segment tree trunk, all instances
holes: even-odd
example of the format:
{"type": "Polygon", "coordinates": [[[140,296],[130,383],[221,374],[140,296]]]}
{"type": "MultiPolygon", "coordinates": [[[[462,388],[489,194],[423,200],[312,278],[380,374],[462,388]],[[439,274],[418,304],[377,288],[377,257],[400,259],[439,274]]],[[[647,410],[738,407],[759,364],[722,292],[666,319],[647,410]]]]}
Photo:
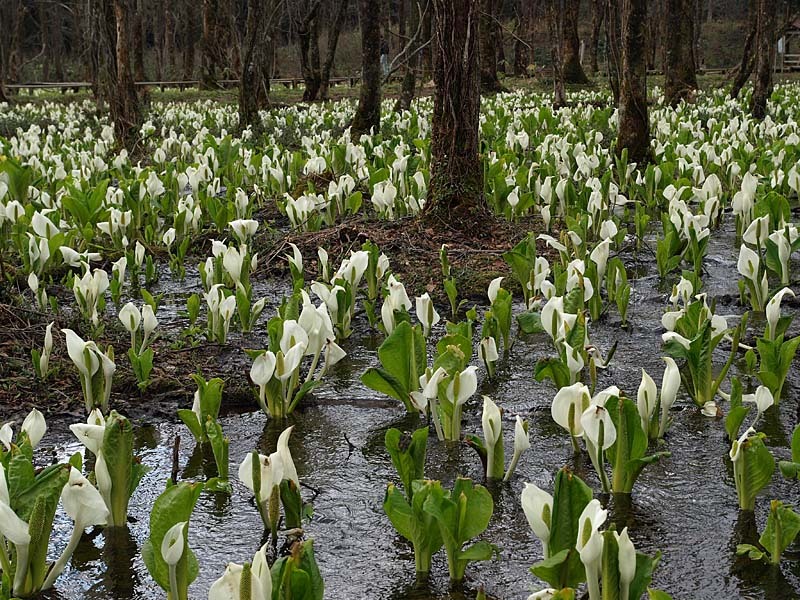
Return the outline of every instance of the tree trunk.
{"type": "Polygon", "coordinates": [[[196,19],[188,3],[188,0],[184,0],[184,12],[183,10],[184,19],[182,68],[184,80],[192,80],[194,76],[195,56],[195,44],[197,27],[196,26],[196,19]]]}
{"type": "Polygon", "coordinates": [[[757,34],[758,22],[757,0],[749,0],[748,4],[749,8],[749,18],[750,26],[744,43],[741,61],[737,71],[735,75],[730,94],[731,99],[736,99],[744,85],[749,79],[752,73],[755,62],[755,54],[753,48],[757,34]]]}
{"type": "Polygon", "coordinates": [[[143,7],[142,0],[137,0],[135,4],[133,23],[133,31],[132,42],[134,58],[134,77],[136,81],[144,81],[146,78],[144,68],[144,30],[143,7]]]}
{"type": "Polygon", "coordinates": [[[664,69],[665,73],[665,101],[674,108],[683,100],[687,100],[698,87],[695,69],[694,44],[694,5],[697,0],[667,0],[667,28],[668,34],[665,39],[666,48],[664,69]]]}
{"type": "Polygon", "coordinates": [[[346,17],[349,0],[339,0],[337,5],[336,14],[333,23],[328,32],[327,48],[325,58],[322,69],[321,80],[319,95],[322,100],[327,100],[329,92],[330,80],[332,68],[335,58],[339,37],[346,17]]]}
{"type": "Polygon", "coordinates": [[[592,15],[591,32],[589,47],[589,65],[592,73],[596,75],[599,71],[598,60],[598,51],[599,41],[605,15],[604,0],[591,0],[592,15]]]}
{"type": "Polygon", "coordinates": [[[514,65],[513,72],[516,77],[527,77],[527,68],[530,63],[530,48],[532,40],[530,35],[531,25],[531,16],[532,4],[531,0],[517,0],[515,8],[515,26],[514,59],[514,65]]]}
{"type": "Polygon", "coordinates": [[[578,34],[578,25],[580,5],[580,0],[563,0],[563,13],[562,36],[561,40],[564,81],[568,83],[584,84],[588,83],[588,79],[582,67],[580,59],[580,42],[578,34]]]}
{"type": "Polygon", "coordinates": [[[481,0],[433,0],[435,15],[434,82],[435,86],[431,139],[431,178],[429,194],[425,209],[425,221],[436,227],[447,227],[470,231],[480,229],[488,214],[483,198],[483,170],[479,154],[479,123],[480,101],[478,27],[481,0]]]}
{"type": "Polygon", "coordinates": [[[777,8],[775,0],[758,0],[757,5],[758,21],[756,39],[756,56],[754,89],[751,99],[750,110],[754,118],[763,119],[766,115],[766,106],[773,89],[773,75],[775,56],[775,48],[776,16],[777,8]]]}
{"type": "Polygon", "coordinates": [[[140,122],[140,110],[130,66],[129,50],[131,46],[131,41],[129,36],[131,7],[130,0],[114,0],[114,11],[116,26],[116,67],[117,75],[115,99],[112,103],[112,115],[115,125],[115,132],[119,141],[127,147],[131,148],[135,140],[140,122]]]}
{"type": "Polygon", "coordinates": [[[557,108],[566,105],[566,100],[562,41],[564,24],[563,13],[563,0],[548,0],[548,24],[551,42],[551,53],[553,73],[554,96],[553,101],[553,106],[557,108]]]}
{"type": "Polygon", "coordinates": [[[422,11],[427,11],[432,9],[425,0],[411,0],[406,12],[407,20],[407,32],[409,37],[406,65],[400,96],[395,106],[395,111],[410,110],[415,93],[416,83],[416,70],[419,62],[420,32],[420,18],[422,11]]]}
{"type": "Polygon", "coordinates": [[[203,26],[202,35],[202,76],[201,87],[208,88],[218,87],[217,78],[218,54],[217,48],[219,40],[217,39],[218,33],[217,19],[218,5],[217,0],[203,0],[202,11],[203,26]]]}
{"type": "Polygon", "coordinates": [[[239,128],[242,130],[254,124],[258,115],[258,91],[262,84],[261,79],[263,72],[256,60],[258,43],[261,38],[261,30],[265,25],[268,0],[248,0],[247,5],[246,31],[241,51],[242,61],[239,94],[239,128]]]}
{"type": "Polygon", "coordinates": [[[420,63],[421,61],[421,77],[423,84],[429,81],[432,76],[433,68],[433,62],[434,42],[433,38],[434,24],[434,10],[432,6],[432,0],[427,0],[428,4],[428,10],[426,10],[423,16],[422,36],[421,43],[424,44],[428,41],[428,45],[421,51],[420,63]]]}
{"type": "Polygon", "coordinates": [[[383,8],[382,2],[378,3],[371,0],[359,0],[359,15],[361,34],[362,58],[362,80],[357,110],[351,126],[351,133],[356,136],[372,131],[377,133],[380,127],[381,93],[381,68],[380,64],[381,40],[380,16],[383,8]]]}
{"type": "Polygon", "coordinates": [[[609,85],[612,91],[615,106],[618,106],[620,97],[620,82],[622,75],[621,29],[620,10],[616,0],[606,0],[606,44],[609,85]]]}
{"type": "Polygon", "coordinates": [[[629,161],[642,165],[648,160],[650,153],[649,121],[647,102],[645,39],[647,8],[647,0],[622,0],[622,54],[623,64],[619,108],[619,128],[616,149],[618,156],[627,148],[629,161]]]}
{"type": "Polygon", "coordinates": [[[498,10],[498,0],[481,0],[480,25],[479,29],[480,37],[480,88],[483,93],[493,93],[504,91],[497,74],[497,46],[495,20],[498,10]]]}

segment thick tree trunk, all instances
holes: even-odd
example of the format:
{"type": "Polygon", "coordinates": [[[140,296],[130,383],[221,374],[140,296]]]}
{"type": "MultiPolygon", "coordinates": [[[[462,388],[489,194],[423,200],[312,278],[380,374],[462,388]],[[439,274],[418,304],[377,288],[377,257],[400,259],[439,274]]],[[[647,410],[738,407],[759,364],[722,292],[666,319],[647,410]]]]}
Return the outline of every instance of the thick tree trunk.
{"type": "Polygon", "coordinates": [[[381,69],[380,62],[381,40],[380,16],[383,8],[382,3],[377,3],[371,0],[359,0],[359,15],[361,34],[362,58],[362,80],[357,110],[351,126],[351,133],[356,136],[360,134],[378,131],[380,126],[381,92],[381,69]]]}
{"type": "Polygon", "coordinates": [[[532,0],[516,0],[515,13],[515,22],[514,65],[513,72],[516,77],[527,77],[527,68],[530,63],[530,49],[532,44],[531,31],[531,27],[533,4],[532,0]]]}
{"type": "Polygon", "coordinates": [[[557,108],[566,105],[566,99],[563,54],[563,46],[562,42],[564,25],[563,0],[548,0],[548,22],[551,44],[551,54],[553,73],[554,96],[553,101],[553,106],[557,108]]]}
{"type": "Polygon", "coordinates": [[[598,50],[600,35],[602,29],[605,13],[604,0],[591,0],[592,15],[591,34],[588,51],[589,55],[589,66],[593,74],[599,73],[598,58],[598,50]]]}
{"type": "Polygon", "coordinates": [[[620,82],[622,75],[621,26],[621,20],[620,9],[618,5],[618,0],[605,0],[606,4],[606,15],[605,19],[606,27],[606,44],[609,85],[613,93],[614,104],[618,106],[620,97],[620,82]]]}
{"type": "Polygon", "coordinates": [[[749,19],[750,25],[743,48],[741,61],[734,78],[730,93],[731,100],[737,98],[741,90],[751,76],[755,63],[755,57],[754,46],[756,38],[758,25],[758,12],[757,0],[749,0],[748,4],[749,8],[749,19]]]}
{"type": "Polygon", "coordinates": [[[645,37],[647,9],[647,0],[622,0],[622,54],[623,64],[619,108],[619,128],[616,149],[618,156],[627,148],[628,160],[641,165],[649,159],[650,150],[649,122],[647,100],[645,37]]]}
{"type": "Polygon", "coordinates": [[[400,95],[395,106],[395,111],[409,110],[415,94],[416,82],[416,71],[419,60],[419,52],[420,42],[418,34],[420,27],[420,18],[422,11],[431,10],[426,0],[411,0],[406,12],[407,22],[406,28],[409,39],[405,70],[400,95]]]}
{"type": "Polygon", "coordinates": [[[129,52],[131,41],[129,36],[131,7],[130,0],[114,0],[114,10],[116,26],[116,69],[117,73],[116,92],[112,106],[112,115],[115,125],[115,132],[119,141],[127,147],[132,147],[140,124],[140,108],[131,72],[129,52]]]}
{"type": "Polygon", "coordinates": [[[201,87],[208,88],[218,87],[217,79],[218,53],[218,29],[217,20],[218,4],[217,0],[203,0],[202,9],[203,28],[202,33],[202,76],[201,87]]]}
{"type": "Polygon", "coordinates": [[[588,79],[582,67],[580,59],[580,40],[578,34],[578,27],[580,0],[563,0],[562,47],[562,55],[564,79],[566,83],[572,83],[583,84],[588,83],[588,79]]]}
{"type": "Polygon", "coordinates": [[[499,80],[497,72],[497,46],[495,20],[498,10],[498,0],[481,0],[480,25],[479,29],[480,41],[480,85],[482,93],[496,93],[504,90],[499,80]]]}
{"type": "Polygon", "coordinates": [[[116,51],[117,45],[115,8],[113,3],[102,0],[92,0],[88,6],[90,63],[91,78],[96,101],[100,112],[104,111],[106,103],[112,113],[112,119],[115,110],[117,90],[117,62],[116,51]]]}
{"type": "Polygon", "coordinates": [[[488,211],[483,201],[483,171],[479,153],[479,121],[480,103],[478,25],[481,6],[481,0],[434,0],[435,22],[434,108],[432,117],[431,152],[431,179],[429,195],[425,208],[425,220],[434,226],[455,228],[468,231],[479,230],[485,221],[488,211]]]}
{"type": "Polygon", "coordinates": [[[258,45],[262,38],[262,30],[266,23],[269,0],[248,0],[247,5],[246,31],[241,51],[242,61],[239,94],[239,128],[243,129],[254,124],[258,115],[258,94],[262,84],[263,70],[258,63],[258,55],[265,53],[259,51],[258,45]]]}
{"type": "Polygon", "coordinates": [[[189,6],[188,0],[184,0],[183,39],[183,45],[182,68],[184,80],[192,80],[194,76],[195,64],[195,42],[197,33],[196,18],[189,6]]]}
{"type": "Polygon", "coordinates": [[[322,76],[320,68],[319,53],[319,18],[321,3],[315,1],[296,23],[301,67],[305,87],[303,97],[304,101],[316,101],[320,89],[322,76]]]}
{"type": "Polygon", "coordinates": [[[335,17],[332,25],[329,29],[328,34],[327,46],[325,58],[323,62],[319,95],[322,100],[328,100],[331,73],[336,54],[337,45],[347,12],[349,0],[338,0],[335,17]]]}
{"type": "Polygon", "coordinates": [[[144,68],[144,33],[143,4],[142,0],[136,0],[133,19],[133,31],[132,42],[134,58],[134,78],[138,81],[144,81],[146,78],[144,68]]]}
{"type": "Polygon", "coordinates": [[[766,108],[767,102],[773,90],[773,74],[775,57],[776,19],[777,6],[775,0],[758,0],[757,5],[758,24],[756,38],[756,56],[754,89],[751,99],[750,110],[754,118],[763,119],[766,115],[766,108]]]}
{"type": "Polygon", "coordinates": [[[687,100],[697,88],[697,84],[693,41],[694,37],[694,5],[697,0],[667,0],[667,20],[666,25],[668,33],[665,40],[666,49],[665,58],[665,101],[674,108],[683,100],[687,100]]]}

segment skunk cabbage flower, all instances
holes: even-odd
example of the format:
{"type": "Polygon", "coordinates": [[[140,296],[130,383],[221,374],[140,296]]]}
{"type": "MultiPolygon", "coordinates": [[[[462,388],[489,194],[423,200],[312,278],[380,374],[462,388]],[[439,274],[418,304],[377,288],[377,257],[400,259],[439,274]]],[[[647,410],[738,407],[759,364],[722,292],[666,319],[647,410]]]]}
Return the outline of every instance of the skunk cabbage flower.
{"type": "Polygon", "coordinates": [[[593,499],[585,507],[578,520],[579,527],[576,545],[580,558],[586,569],[587,583],[590,600],[600,600],[599,582],[598,580],[604,544],[602,534],[599,530],[607,518],[607,511],[602,508],[598,499],[593,499]]]}
{"type": "Polygon", "coordinates": [[[642,424],[643,431],[647,434],[649,427],[650,421],[655,411],[657,402],[657,389],[654,381],[646,371],[642,368],[642,377],[637,396],[637,406],[642,424]]]}
{"type": "Polygon", "coordinates": [[[549,545],[551,521],[553,506],[553,499],[551,495],[534,484],[530,483],[526,483],[521,496],[521,502],[523,511],[530,526],[535,535],[539,538],[543,546],[543,555],[545,559],[549,558],[549,545]]]}
{"type": "Polygon", "coordinates": [[[603,432],[602,443],[602,450],[607,450],[616,440],[616,429],[610,415],[605,407],[591,404],[583,413],[580,418],[581,427],[583,428],[584,437],[590,441],[595,447],[600,448],[601,444],[600,435],[601,427],[603,432]]]}
{"type": "Polygon", "coordinates": [[[788,294],[795,298],[795,294],[789,287],[785,287],[778,291],[767,304],[765,309],[767,322],[767,327],[765,333],[765,337],[770,340],[774,340],[776,336],[777,326],[781,316],[780,306],[784,296],[788,294]]]}
{"type": "Polygon", "coordinates": [[[431,328],[437,324],[440,320],[440,316],[436,310],[428,293],[426,292],[421,296],[416,298],[416,308],[417,316],[423,326],[423,334],[426,338],[429,336],[431,328]]]}
{"type": "Polygon", "coordinates": [[[556,423],[569,432],[572,437],[581,437],[583,434],[583,427],[581,423],[581,415],[588,406],[590,402],[590,395],[589,388],[579,381],[573,385],[562,387],[556,394],[552,402],[551,411],[552,418],[556,423]]]}
{"type": "Polygon", "coordinates": [[[669,421],[669,412],[676,399],[681,382],[680,373],[676,363],[671,357],[662,357],[666,365],[662,378],[660,402],[661,404],[661,415],[658,438],[662,438],[666,431],[669,421]]]}

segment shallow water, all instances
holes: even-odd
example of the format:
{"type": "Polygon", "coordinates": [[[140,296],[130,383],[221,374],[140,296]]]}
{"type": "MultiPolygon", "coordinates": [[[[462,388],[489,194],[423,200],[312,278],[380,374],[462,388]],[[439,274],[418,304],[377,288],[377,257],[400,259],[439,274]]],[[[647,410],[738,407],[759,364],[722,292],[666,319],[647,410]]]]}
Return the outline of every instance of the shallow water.
{"type": "MultiPolygon", "coordinates": [[[[386,482],[393,479],[393,469],[383,446],[384,430],[393,426],[410,431],[419,424],[396,403],[363,387],[359,374],[376,363],[376,340],[368,335],[345,342],[348,355],[290,421],[295,425],[290,444],[307,501],[313,496],[314,515],[306,530],[315,541],[315,552],[325,583],[325,597],[337,600],[353,599],[458,598],[460,593],[449,594],[444,551],[435,557],[430,583],[416,586],[412,548],[395,533],[381,507],[386,482]]],[[[651,554],[661,549],[663,555],[652,584],[679,599],[800,599],[800,565],[797,552],[788,551],[779,568],[765,569],[735,559],[735,544],[754,541],[764,524],[771,497],[797,503],[798,487],[776,475],[757,501],[755,519],[739,514],[722,421],[703,418],[685,397],[674,407],[674,423],[665,443],[672,456],[644,469],[631,498],[603,499],[611,507],[610,518],[620,528],[626,525],[638,550],[651,554]]],[[[513,416],[519,413],[530,420],[532,449],[524,455],[511,484],[494,487],[495,513],[483,538],[499,546],[500,560],[469,565],[464,596],[472,598],[481,583],[490,597],[501,599],[521,598],[541,586],[527,569],[541,558],[541,545],[529,529],[519,504],[519,495],[526,480],[551,491],[556,470],[568,464],[596,490],[600,486],[587,458],[574,457],[567,436],[553,422],[549,413],[554,387],[531,380],[535,361],[552,353],[545,334],[518,339],[494,381],[483,383],[479,392],[490,394],[505,411],[506,448],[513,446],[513,416]]],[[[190,479],[204,478],[203,456],[181,423],[141,420],[137,428],[137,443],[143,462],[152,468],[132,499],[130,531],[104,541],[104,534],[85,536],[71,564],[49,597],[68,599],[151,599],[165,596],[148,575],[138,552],[147,535],[148,512],[170,472],[173,437],[181,435],[180,477],[190,479]]],[[[210,583],[222,574],[226,561],[249,561],[262,542],[263,527],[247,490],[235,479],[238,464],[249,450],[272,451],[281,428],[258,412],[228,413],[220,420],[231,441],[232,497],[203,493],[192,516],[189,540],[200,561],[200,575],[190,590],[192,598],[205,598],[210,583]]],[[[641,275],[634,282],[628,330],[621,329],[616,311],[591,326],[590,338],[605,353],[616,340],[618,347],[610,368],[601,372],[598,389],[614,383],[635,397],[643,367],[660,383],[663,366],[660,349],[660,317],[667,303],[665,290],[659,289],[653,256],[646,252],[624,257],[627,266],[641,275]]],[[[718,314],[741,315],[730,227],[711,238],[704,279],[709,296],[718,298],[718,314]]],[[[798,371],[793,368],[781,406],[766,414],[764,428],[776,460],[789,458],[788,441],[798,417],[798,371]]],[[[480,461],[467,446],[440,444],[430,440],[426,475],[449,483],[458,474],[480,479],[480,461]]],[[[57,422],[47,440],[61,459],[82,448],[57,422]]],[[[480,433],[480,405],[476,396],[465,411],[464,433],[480,433]]],[[[198,285],[193,281],[165,298],[166,314],[177,314],[176,305],[198,285]]],[[[64,544],[72,525],[60,516],[55,527],[64,544]]],[[[715,355],[718,365],[725,361],[724,346],[715,355]]],[[[277,298],[283,288],[259,291],[277,298]]]]}

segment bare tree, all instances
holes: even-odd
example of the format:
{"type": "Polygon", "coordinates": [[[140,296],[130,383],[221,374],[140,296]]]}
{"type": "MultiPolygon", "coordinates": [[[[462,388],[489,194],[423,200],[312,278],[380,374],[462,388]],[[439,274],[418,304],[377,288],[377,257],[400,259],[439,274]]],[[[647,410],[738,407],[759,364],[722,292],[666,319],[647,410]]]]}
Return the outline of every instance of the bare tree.
{"type": "Polygon", "coordinates": [[[612,91],[615,106],[619,105],[620,93],[620,83],[623,65],[621,47],[621,19],[620,10],[618,4],[618,0],[605,0],[606,4],[606,14],[605,18],[606,30],[606,44],[609,84],[612,91]]]}
{"type": "Polygon", "coordinates": [[[243,129],[255,123],[258,112],[268,101],[268,91],[269,79],[265,75],[266,70],[264,64],[267,60],[269,55],[265,38],[270,36],[268,30],[272,27],[273,11],[272,0],[248,0],[247,7],[246,30],[240,53],[242,57],[242,63],[239,92],[239,128],[243,129]]]}
{"type": "Polygon", "coordinates": [[[749,10],[749,27],[742,51],[742,57],[739,65],[736,71],[730,92],[730,97],[733,99],[737,98],[741,90],[752,74],[755,62],[755,55],[753,48],[755,42],[758,26],[758,7],[757,0],[749,0],[748,4],[749,10]]]}
{"type": "Polygon", "coordinates": [[[382,0],[378,2],[371,0],[359,0],[359,15],[361,34],[362,58],[362,80],[357,110],[351,126],[353,134],[367,133],[371,130],[377,132],[380,126],[381,94],[381,68],[380,64],[381,44],[381,30],[380,25],[381,13],[384,8],[382,0]]]}
{"type": "Polygon", "coordinates": [[[481,8],[479,32],[480,36],[480,75],[481,91],[485,93],[493,93],[505,90],[499,80],[497,70],[497,48],[496,21],[500,6],[500,0],[481,0],[481,8]]]}
{"type": "Polygon", "coordinates": [[[530,62],[532,38],[531,33],[534,8],[536,4],[533,0],[516,0],[515,5],[514,54],[514,65],[513,72],[516,77],[523,77],[527,76],[527,68],[530,62]]]}
{"type": "Polygon", "coordinates": [[[551,55],[553,72],[554,94],[553,103],[554,107],[561,107],[565,105],[566,101],[562,38],[563,40],[564,18],[564,0],[548,0],[548,16],[547,20],[551,42],[551,55]]]}
{"type": "Polygon", "coordinates": [[[650,155],[650,142],[646,74],[645,38],[647,7],[647,0],[622,0],[622,60],[623,64],[619,104],[619,126],[616,149],[618,155],[627,149],[629,161],[641,164],[647,161],[650,155]]]}
{"type": "Polygon", "coordinates": [[[190,80],[194,78],[195,62],[195,45],[197,34],[196,16],[193,10],[191,10],[189,0],[181,0],[183,19],[182,63],[183,79],[190,80]]]}
{"type": "Polygon", "coordinates": [[[590,43],[588,48],[589,56],[589,65],[593,74],[599,73],[598,58],[598,51],[599,41],[605,15],[605,0],[591,0],[591,9],[592,15],[590,43]]]}
{"type": "Polygon", "coordinates": [[[434,82],[435,86],[431,141],[431,182],[424,218],[434,226],[441,227],[444,223],[448,226],[463,229],[475,228],[487,217],[488,211],[483,200],[483,170],[479,154],[479,112],[480,106],[478,24],[481,4],[479,0],[433,0],[435,16],[434,82]]]}
{"type": "Polygon", "coordinates": [[[580,0],[562,0],[562,26],[561,31],[562,59],[564,78],[565,82],[583,84],[588,83],[588,79],[581,65],[580,46],[580,40],[578,34],[578,25],[580,6],[580,0]]]}
{"type": "Polygon", "coordinates": [[[666,0],[667,17],[666,24],[668,34],[665,39],[665,101],[672,106],[676,106],[683,100],[687,100],[697,88],[696,69],[694,49],[694,20],[696,0],[666,0]]]}
{"type": "Polygon", "coordinates": [[[400,95],[395,106],[395,111],[409,110],[415,94],[416,82],[416,70],[419,63],[419,55],[421,47],[420,40],[422,32],[422,19],[427,11],[432,10],[429,0],[411,0],[406,12],[407,24],[406,30],[409,36],[404,50],[405,70],[400,95]]]}
{"type": "Polygon", "coordinates": [[[130,31],[132,9],[130,0],[114,0],[114,11],[116,26],[116,92],[111,103],[111,111],[115,126],[115,132],[118,139],[127,147],[131,147],[135,139],[140,122],[140,109],[130,65],[129,50],[131,46],[130,31]]]}
{"type": "Polygon", "coordinates": [[[757,19],[755,77],[754,89],[751,99],[750,108],[753,118],[762,119],[766,116],[766,107],[767,101],[773,90],[773,74],[775,57],[776,27],[776,14],[777,8],[775,0],[757,0],[757,19]]]}
{"type": "Polygon", "coordinates": [[[347,14],[347,8],[349,4],[349,0],[338,0],[334,20],[328,31],[327,49],[325,59],[323,63],[319,95],[321,99],[325,100],[328,98],[331,73],[336,53],[338,42],[347,14]]]}
{"type": "Polygon", "coordinates": [[[292,23],[296,32],[300,57],[301,70],[304,80],[304,88],[303,101],[315,101],[320,89],[322,77],[320,63],[319,40],[320,15],[322,4],[322,0],[303,0],[291,6],[292,23]]]}

